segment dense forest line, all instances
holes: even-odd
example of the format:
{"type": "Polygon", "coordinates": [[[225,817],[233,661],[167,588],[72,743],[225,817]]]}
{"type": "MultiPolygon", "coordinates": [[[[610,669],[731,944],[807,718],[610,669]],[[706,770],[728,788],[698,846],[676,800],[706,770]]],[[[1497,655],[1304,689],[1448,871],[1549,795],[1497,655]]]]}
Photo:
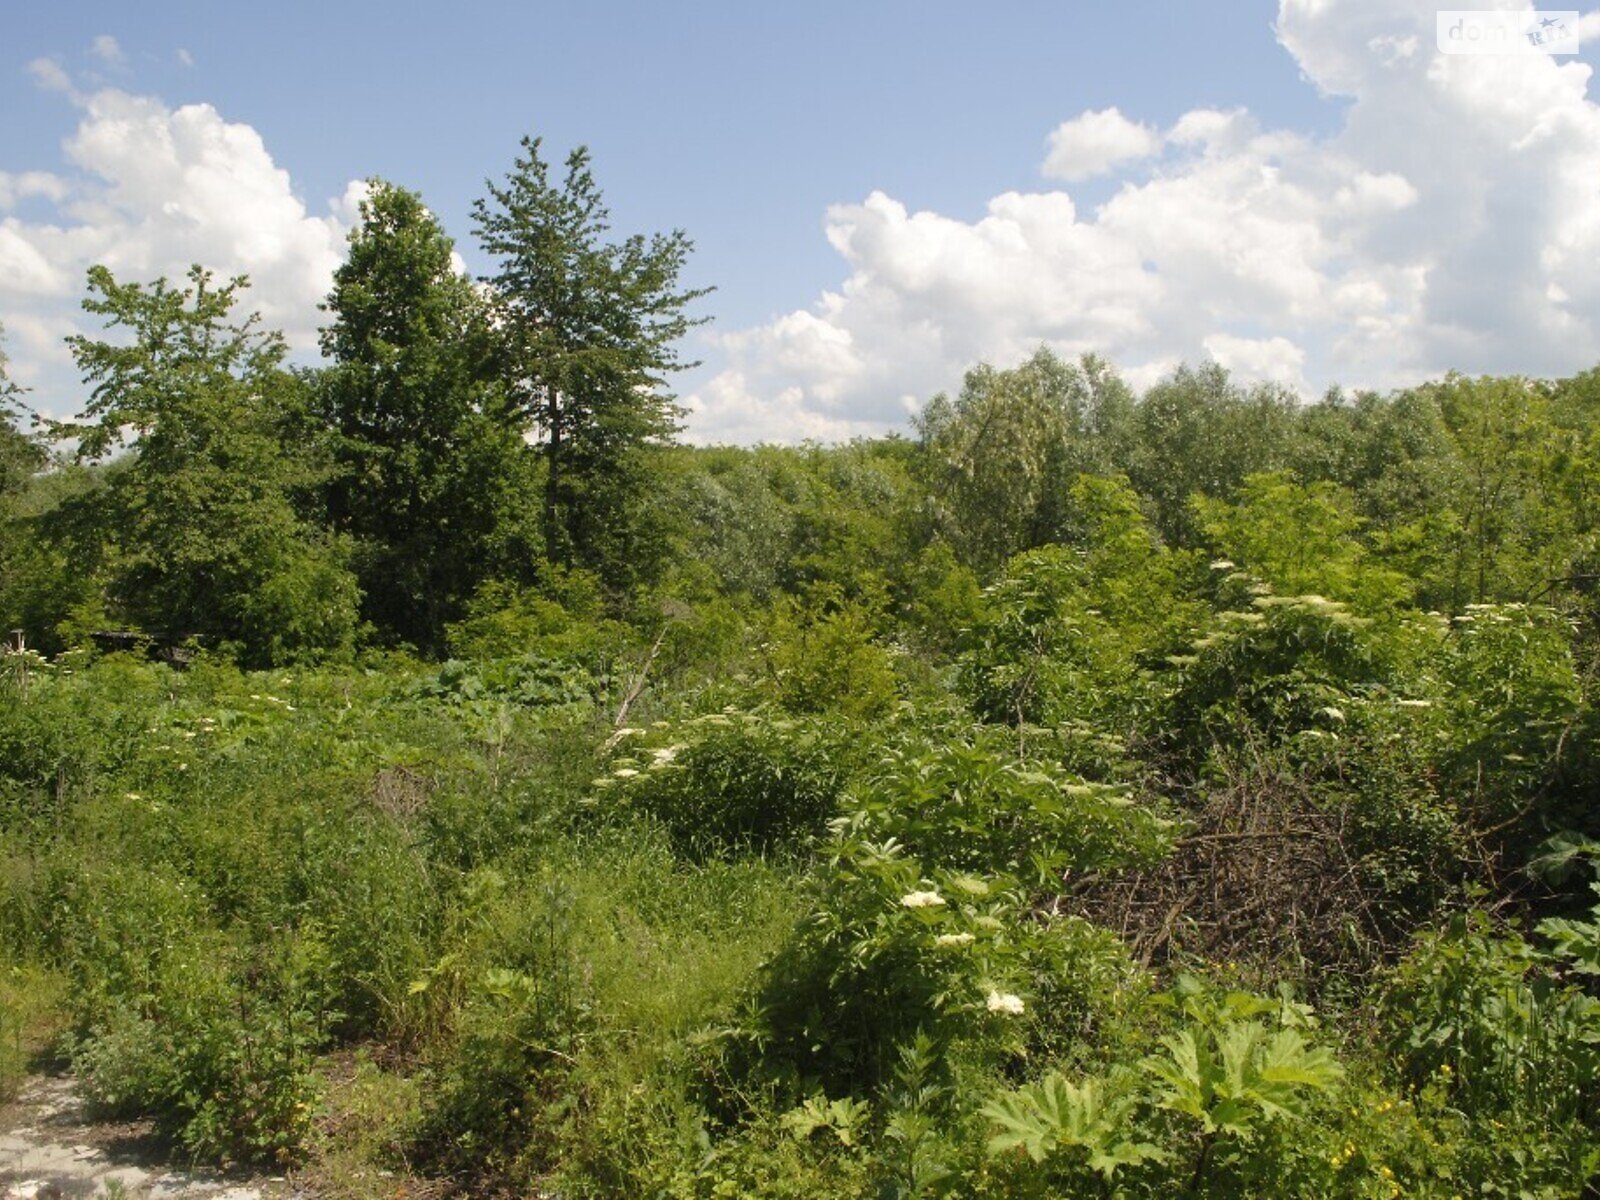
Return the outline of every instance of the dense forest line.
{"type": "Polygon", "coordinates": [[[1449,377],[1411,389],[1302,399],[1214,367],[1180,368],[1139,395],[1094,356],[973,369],[956,395],[931,397],[908,434],[833,446],[687,447],[666,385],[702,294],[677,283],[691,246],[681,233],[614,240],[584,151],[555,179],[533,140],[474,212],[491,276],[474,284],[420,196],[375,182],[327,301],[322,366],[290,367],[283,340],[250,316],[245,280],[128,283],[97,267],[86,304],[106,331],[71,340],[88,395],[77,419],[0,430],[0,626],[13,631],[0,685],[0,1094],[40,1049],[64,1055],[98,1112],[151,1118],[175,1147],[207,1161],[280,1163],[321,1194],[378,1197],[398,1187],[573,1196],[1587,1196],[1600,1178],[1600,714],[1591,688],[1600,658],[1600,370],[1561,380],[1449,377]]]}

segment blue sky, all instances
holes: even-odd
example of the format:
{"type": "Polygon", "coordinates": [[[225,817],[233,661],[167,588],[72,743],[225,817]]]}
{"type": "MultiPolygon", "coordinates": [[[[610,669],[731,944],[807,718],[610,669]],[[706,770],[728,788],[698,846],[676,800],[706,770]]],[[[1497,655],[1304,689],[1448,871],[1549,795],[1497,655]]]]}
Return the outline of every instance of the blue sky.
{"type": "Polygon", "coordinates": [[[888,428],[977,358],[1014,359],[1036,345],[1107,352],[1139,384],[1209,354],[1239,373],[1314,391],[1332,381],[1390,386],[1449,367],[1549,372],[1597,359],[1597,297],[1575,276],[1594,238],[1582,175],[1600,140],[1583,62],[1433,62],[1432,8],[1364,0],[1200,4],[924,3],[770,5],[720,3],[455,5],[429,13],[367,3],[10,5],[0,27],[0,310],[15,368],[40,406],[60,413],[75,404],[71,373],[46,343],[67,328],[85,255],[112,256],[125,271],[172,269],[194,256],[253,271],[264,307],[305,344],[317,320],[308,300],[350,213],[348,183],[377,174],[420,190],[478,270],[467,214],[486,177],[504,172],[523,133],[542,134],[553,149],[588,143],[621,232],[682,226],[697,243],[690,281],[719,288],[702,309],[716,321],[692,348],[707,365],[680,383],[701,438],[836,437],[888,428]],[[1507,196],[1534,191],[1513,248],[1483,225],[1507,196]],[[1505,255],[1521,249],[1525,291],[1503,299],[1505,255]],[[1476,326],[1504,327],[1510,302],[1519,336],[1485,349],[1476,326]],[[1441,221],[1459,222],[1454,238],[1396,251],[1441,221]],[[1554,124],[1553,144],[1529,155],[1528,134],[1554,124]],[[1441,128],[1463,144],[1440,150],[1441,128]]]}

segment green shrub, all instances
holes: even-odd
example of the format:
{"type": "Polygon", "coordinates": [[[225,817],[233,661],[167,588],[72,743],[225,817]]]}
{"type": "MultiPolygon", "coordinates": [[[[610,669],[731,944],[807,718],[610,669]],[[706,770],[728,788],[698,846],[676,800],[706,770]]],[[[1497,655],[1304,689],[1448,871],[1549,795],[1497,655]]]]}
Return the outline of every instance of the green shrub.
{"type": "Polygon", "coordinates": [[[488,580],[478,589],[463,620],[447,625],[447,640],[452,654],[469,659],[533,657],[560,658],[585,654],[603,646],[614,648],[628,638],[626,628],[604,616],[604,600],[599,580],[589,571],[564,569],[545,564],[543,586],[527,589],[505,580],[488,580]]]}
{"type": "Polygon", "coordinates": [[[832,718],[795,719],[748,712],[722,712],[646,730],[627,730],[609,775],[594,782],[607,807],[619,806],[660,821],[680,850],[697,857],[743,850],[767,851],[796,846],[823,832],[827,822],[836,815],[844,788],[871,741],[859,724],[832,718]]]}
{"type": "Polygon", "coordinates": [[[897,597],[903,623],[909,630],[914,643],[931,655],[949,658],[959,650],[968,632],[983,613],[983,595],[975,573],[957,560],[954,551],[944,541],[937,541],[922,550],[909,568],[897,597]]]}
{"type": "Polygon", "coordinates": [[[490,1179],[547,1167],[538,1155],[550,1150],[550,1132],[541,1126],[556,1116],[571,1087],[570,1072],[581,1016],[571,985],[570,960],[549,961],[549,976],[505,968],[487,968],[472,981],[447,1054],[439,1062],[414,1135],[414,1148],[440,1169],[475,1179],[490,1179]]]}
{"type": "Polygon", "coordinates": [[[1032,889],[1057,883],[1066,870],[1153,861],[1166,848],[1170,825],[1112,789],[1093,787],[1014,759],[999,748],[1000,731],[979,731],[967,742],[922,742],[892,751],[858,788],[853,810],[837,820],[825,868],[817,874],[811,905],[790,943],[767,969],[749,1030],[761,1057],[757,1073],[775,1073],[791,1086],[820,1085],[829,1095],[856,1094],[885,1085],[902,1048],[919,1034],[931,1038],[941,1057],[958,1052],[990,1063],[1048,1038],[1051,1015],[1065,1024],[1084,1019],[1084,1011],[1048,1014],[1038,1036],[1030,984],[1042,974],[1078,970],[1091,977],[1108,954],[1104,943],[1062,936],[1055,922],[1036,919],[1030,912],[1032,889]]]}
{"type": "Polygon", "coordinates": [[[577,1191],[593,1183],[573,1164],[588,1163],[599,1173],[625,1177],[613,1194],[635,1194],[641,1180],[678,1172],[681,1130],[659,1131],[631,1125],[628,1114],[669,1112],[686,1121],[684,1041],[696,1039],[707,1023],[725,1020],[733,1000],[791,920],[794,887],[783,871],[754,858],[688,867],[656,831],[637,826],[586,831],[581,839],[551,845],[516,877],[478,871],[463,888],[439,941],[445,952],[414,985],[417,1000],[432,1005],[437,1024],[423,1051],[422,1114],[409,1142],[413,1156],[484,1182],[516,1186],[560,1168],[577,1191]]]}
{"type": "Polygon", "coordinates": [[[1306,1120],[1318,1095],[1333,1092],[1344,1074],[1331,1052],[1308,1041],[1309,1011],[1298,1005],[1232,992],[1216,996],[1193,979],[1182,978],[1170,997],[1179,1017],[1177,1026],[1136,1069],[1120,1065],[1074,1084],[1058,1072],[995,1098],[984,1110],[997,1131],[988,1145],[991,1155],[1019,1151],[1047,1170],[1051,1184],[1086,1187],[1096,1175],[1106,1195],[1120,1175],[1143,1173],[1154,1191],[1170,1194],[1248,1194],[1282,1176],[1279,1147],[1263,1135],[1275,1124],[1306,1120]]]}
{"type": "Polygon", "coordinates": [[[1125,479],[1079,476],[1070,492],[1076,533],[1070,545],[1051,545],[1014,556],[990,588],[964,639],[958,686],[982,721],[1051,727],[1074,721],[1122,732],[1153,703],[1154,681],[1149,668],[1190,636],[1204,613],[1188,580],[1195,566],[1192,554],[1171,552],[1153,535],[1141,512],[1138,498],[1125,479]]]}
{"type": "Polygon", "coordinates": [[[962,686],[980,719],[994,723],[1048,725],[1071,718],[1090,719],[1103,714],[1115,695],[1133,680],[1109,623],[1088,598],[1088,556],[1083,550],[1053,545],[1017,556],[1008,564],[1001,580],[985,592],[984,612],[967,637],[969,648],[960,661],[962,686]],[[1118,675],[1120,687],[1103,687],[1112,675],[1118,675]]]}
{"type": "Polygon", "coordinates": [[[1424,938],[1382,988],[1380,1010],[1391,1051],[1412,1087],[1440,1083],[1455,1105],[1472,1116],[1512,1115],[1549,1122],[1594,1117],[1600,1098],[1600,1002],[1559,979],[1538,949],[1510,930],[1495,935],[1483,913],[1458,914],[1443,932],[1424,938]]]}
{"type": "Polygon", "coordinates": [[[609,675],[598,675],[582,662],[528,653],[520,657],[472,661],[452,659],[410,682],[406,689],[407,696],[428,701],[442,701],[486,711],[495,703],[532,707],[559,707],[589,703],[609,684],[609,675]]]}
{"type": "Polygon", "coordinates": [[[1392,609],[1406,601],[1414,587],[1401,574],[1370,561],[1367,549],[1357,535],[1365,523],[1356,510],[1355,498],[1345,489],[1329,481],[1300,485],[1286,471],[1247,475],[1234,502],[1227,502],[1198,495],[1191,501],[1195,517],[1212,549],[1239,562],[1283,594],[1318,593],[1349,604],[1361,614],[1392,609]]]}
{"type": "Polygon", "coordinates": [[[1367,619],[1354,616],[1343,605],[1319,596],[1277,596],[1258,584],[1248,606],[1218,612],[1211,628],[1186,655],[1174,657],[1177,677],[1152,733],[1193,761],[1218,745],[1226,747],[1256,742],[1270,747],[1305,731],[1324,730],[1343,721],[1350,697],[1384,681],[1388,669],[1367,619]]]}
{"type": "Polygon", "coordinates": [[[72,1063],[92,1112],[109,1117],[140,1116],[170,1107],[179,1099],[181,1085],[171,1037],[165,1036],[154,1019],[125,1004],[103,1009],[94,1025],[73,1044],[72,1063]]]}
{"type": "Polygon", "coordinates": [[[248,661],[256,666],[281,665],[348,654],[354,646],[361,593],[355,577],[346,567],[347,547],[311,540],[286,547],[249,590],[232,599],[231,605],[241,640],[246,644],[248,661]]]}
{"type": "Polygon", "coordinates": [[[1021,918],[1021,896],[980,877],[925,868],[894,844],[855,843],[840,848],[790,944],[768,966],[749,1025],[755,1076],[775,1078],[799,1097],[819,1087],[832,1096],[871,1093],[889,1080],[900,1049],[919,1033],[932,1037],[943,1052],[957,1041],[985,1043],[993,1051],[1022,1048],[1020,1022],[1028,1003],[1017,991],[1032,926],[1021,918]]]}
{"type": "Polygon", "coordinates": [[[1325,722],[1292,738],[1281,750],[1285,772],[1304,780],[1319,809],[1338,821],[1341,850],[1353,866],[1372,926],[1408,940],[1416,922],[1424,920],[1455,895],[1477,870],[1469,821],[1441,779],[1440,761],[1444,752],[1441,707],[1435,700],[1400,697],[1383,688],[1350,696],[1341,707],[1343,721],[1325,722]]]}
{"type": "Polygon", "coordinates": [[[1490,824],[1512,823],[1527,841],[1547,833],[1538,815],[1520,812],[1540,793],[1557,769],[1563,747],[1579,719],[1582,687],[1572,653],[1570,628],[1558,614],[1542,606],[1510,605],[1472,605],[1454,620],[1451,639],[1438,665],[1445,751],[1442,764],[1452,787],[1490,824]]]}
{"type": "Polygon", "coordinates": [[[216,940],[191,938],[165,956],[151,992],[121,996],[92,1013],[73,1043],[73,1064],[92,1107],[117,1115],[147,1114],[196,1157],[222,1163],[294,1162],[309,1131],[316,1091],[311,1055],[323,1039],[328,1017],[320,993],[318,949],[312,940],[290,937],[236,958],[216,940]]]}
{"type": "Polygon", "coordinates": [[[379,811],[312,827],[304,845],[302,905],[311,913],[329,961],[330,1005],[338,1014],[337,1033],[346,1038],[381,1036],[404,1044],[410,1036],[408,988],[433,958],[433,939],[442,906],[436,883],[406,827],[379,811]]]}
{"type": "Polygon", "coordinates": [[[781,602],[774,610],[765,651],[770,682],[779,704],[789,713],[810,714],[833,712],[855,719],[878,719],[887,713],[897,697],[897,681],[891,653],[877,642],[874,616],[864,604],[845,599],[835,588],[820,585],[805,602],[781,602]]]}
{"type": "Polygon", "coordinates": [[[1128,787],[1087,782],[1042,758],[1018,758],[1014,736],[1005,730],[978,726],[933,734],[909,733],[866,770],[841,828],[853,839],[895,844],[946,870],[1013,875],[1031,888],[1058,887],[1067,871],[1149,865],[1165,854],[1176,831],[1173,825],[1153,808],[1137,803],[1128,787]]]}

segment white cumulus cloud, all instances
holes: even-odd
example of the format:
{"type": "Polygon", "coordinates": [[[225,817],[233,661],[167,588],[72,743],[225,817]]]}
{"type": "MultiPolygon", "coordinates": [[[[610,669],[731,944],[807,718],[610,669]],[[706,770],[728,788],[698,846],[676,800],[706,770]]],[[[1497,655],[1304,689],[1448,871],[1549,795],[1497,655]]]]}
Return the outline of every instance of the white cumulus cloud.
{"type": "Polygon", "coordinates": [[[1435,51],[1435,6],[1414,0],[1281,0],[1275,31],[1310,86],[1341,106],[1341,125],[1327,136],[1274,127],[1261,114],[1200,108],[1179,114],[1159,132],[1109,108],[1072,117],[1053,133],[1040,174],[1069,182],[1110,171],[1112,194],[1088,212],[1062,188],[998,195],[976,221],[913,210],[881,191],[828,211],[827,238],[843,259],[843,280],[807,307],[754,329],[721,334],[714,342],[726,365],[690,398],[690,432],[701,440],[782,440],[903,427],[906,412],[980,360],[1011,364],[1042,344],[1071,355],[1090,348],[1112,359],[1136,385],[1147,385],[1178,362],[1214,359],[1246,378],[1274,381],[1315,395],[1330,383],[1390,388],[1448,371],[1564,374],[1600,362],[1600,109],[1590,94],[1590,68],[1578,60],[1536,56],[1453,57],[1435,51]]]}
{"type": "Polygon", "coordinates": [[[147,281],[162,275],[178,280],[193,262],[225,275],[247,274],[253,284],[244,301],[304,351],[314,347],[319,302],[327,294],[364,186],[355,182],[320,215],[307,209],[253,127],[227,119],[208,103],[170,107],[160,100],[109,88],[82,95],[58,64],[42,59],[29,68],[42,87],[66,93],[78,110],[77,127],[65,142],[62,169],[0,173],[0,320],[9,332],[13,374],[36,391],[30,400],[53,415],[64,415],[82,402],[73,372],[39,345],[46,331],[52,339],[87,326],[76,314],[88,266],[103,262],[119,279],[147,281]],[[49,205],[44,216],[18,207],[23,200],[49,205]]]}
{"type": "Polygon", "coordinates": [[[1207,336],[1202,342],[1206,355],[1233,373],[1303,391],[1306,386],[1302,373],[1306,355],[1299,346],[1284,337],[1250,338],[1220,333],[1207,336]]]}
{"type": "Polygon", "coordinates": [[[1151,127],[1128,120],[1115,106],[1104,110],[1086,112],[1060,125],[1050,136],[1048,153],[1043,169],[1045,176],[1075,181],[1101,174],[1119,165],[1156,154],[1161,148],[1161,137],[1151,127]]]}
{"type": "Polygon", "coordinates": [[[68,192],[68,183],[59,176],[43,171],[27,171],[16,173],[0,171],[0,211],[9,211],[22,201],[32,197],[42,197],[55,202],[65,198],[68,192]]]}

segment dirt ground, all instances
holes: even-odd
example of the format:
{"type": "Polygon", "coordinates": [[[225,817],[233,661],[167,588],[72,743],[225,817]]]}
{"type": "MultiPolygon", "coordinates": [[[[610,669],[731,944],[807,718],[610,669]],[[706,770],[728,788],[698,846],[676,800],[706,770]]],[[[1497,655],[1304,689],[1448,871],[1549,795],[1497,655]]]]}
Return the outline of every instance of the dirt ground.
{"type": "Polygon", "coordinates": [[[156,1140],[147,1124],[105,1124],[90,1121],[68,1075],[37,1075],[27,1081],[15,1102],[0,1108],[0,1200],[64,1200],[96,1196],[130,1200],[295,1200],[302,1193],[281,1177],[229,1176],[177,1164],[156,1140]]]}

